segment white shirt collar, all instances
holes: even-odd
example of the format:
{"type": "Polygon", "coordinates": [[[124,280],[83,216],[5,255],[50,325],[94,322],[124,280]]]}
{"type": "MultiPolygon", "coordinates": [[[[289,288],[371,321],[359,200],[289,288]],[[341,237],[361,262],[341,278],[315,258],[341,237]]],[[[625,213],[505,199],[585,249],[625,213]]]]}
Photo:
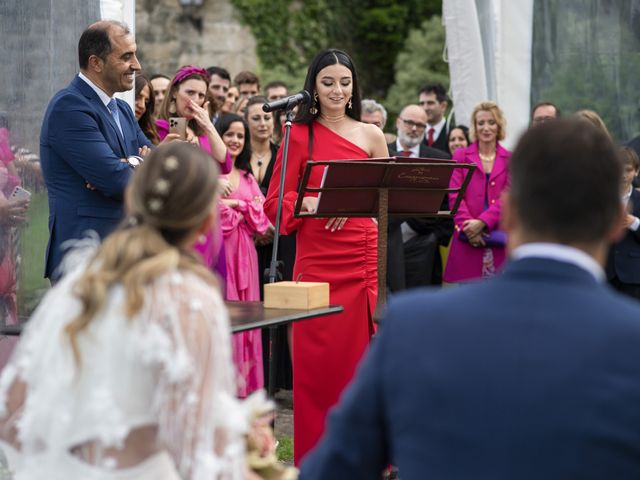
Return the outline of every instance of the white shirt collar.
{"type": "Polygon", "coordinates": [[[405,149],[401,144],[399,140],[396,140],[396,150],[399,154],[404,151],[407,150],[411,151],[411,153],[410,157],[416,158],[419,157],[420,148],[420,144],[417,145],[409,149],[405,149]]]}
{"type": "Polygon", "coordinates": [[[89,85],[96,93],[105,106],[107,106],[111,100],[116,97],[110,97],[101,89],[86,76],[80,71],[79,77],[89,85]]]}
{"type": "Polygon", "coordinates": [[[633,191],[633,185],[630,185],[629,189],[622,197],[623,204],[627,204],[633,191]]]}
{"type": "Polygon", "coordinates": [[[426,127],[425,135],[428,135],[428,132],[430,128],[434,128],[434,137],[433,135],[434,140],[438,138],[440,134],[446,123],[446,120],[443,115],[440,121],[436,124],[433,125],[427,124],[427,129],[426,127]]]}
{"type": "Polygon", "coordinates": [[[553,243],[541,243],[530,243],[522,245],[514,249],[511,253],[511,260],[519,260],[525,258],[540,258],[556,260],[562,262],[572,264],[588,272],[598,281],[605,281],[605,275],[601,266],[588,254],[574,247],[553,243]]]}

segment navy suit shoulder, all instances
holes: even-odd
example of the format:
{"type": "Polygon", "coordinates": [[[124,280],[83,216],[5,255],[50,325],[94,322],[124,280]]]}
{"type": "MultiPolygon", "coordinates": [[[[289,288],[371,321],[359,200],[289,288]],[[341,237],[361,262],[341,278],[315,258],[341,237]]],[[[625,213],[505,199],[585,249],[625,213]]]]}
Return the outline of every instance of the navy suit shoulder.
{"type": "Polygon", "coordinates": [[[380,331],[355,378],[330,416],[327,431],[316,450],[303,462],[301,479],[372,479],[389,462],[399,467],[401,478],[497,479],[582,478],[636,479],[640,468],[640,357],[640,305],[616,293],[576,266],[551,260],[526,259],[509,264],[502,275],[492,280],[443,291],[417,290],[392,298],[380,331]]]}
{"type": "Polygon", "coordinates": [[[67,240],[80,238],[89,230],[96,231],[101,238],[111,232],[122,218],[122,198],[133,170],[122,159],[138,153],[140,147],[146,144],[138,135],[139,128],[130,108],[123,100],[117,100],[119,118],[123,134],[119,133],[117,125],[95,91],[77,75],[69,86],[54,95],[48,106],[43,121],[40,139],[41,164],[49,198],[49,226],[50,236],[46,254],[45,276],[56,279],[57,268],[63,256],[61,246],[67,240]]]}

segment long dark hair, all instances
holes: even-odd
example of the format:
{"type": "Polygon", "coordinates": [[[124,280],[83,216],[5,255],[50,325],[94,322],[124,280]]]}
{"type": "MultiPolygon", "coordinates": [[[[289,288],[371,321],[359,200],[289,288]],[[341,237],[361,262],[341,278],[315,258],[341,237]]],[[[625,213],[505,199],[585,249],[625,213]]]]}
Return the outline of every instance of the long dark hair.
{"type": "MultiPolygon", "coordinates": [[[[336,49],[326,49],[317,54],[309,66],[304,85],[304,89],[310,93],[312,99],[309,104],[301,105],[296,116],[295,121],[297,123],[311,124],[318,114],[313,115],[310,111],[316,91],[315,86],[318,73],[324,68],[331,65],[339,64],[345,66],[351,71],[353,84],[352,95],[352,108],[346,108],[346,115],[360,122],[361,114],[361,97],[355,65],[353,61],[346,52],[336,49]]],[[[316,108],[321,108],[318,104],[316,108]]]]}
{"type": "Polygon", "coordinates": [[[152,143],[157,145],[159,143],[159,139],[155,123],[154,117],[155,97],[152,86],[147,78],[141,75],[137,75],[135,79],[135,97],[137,99],[144,87],[148,85],[149,97],[146,102],[145,107],[146,107],[145,112],[138,121],[138,123],[142,131],[145,135],[152,143]]]}
{"type": "Polygon", "coordinates": [[[216,123],[215,127],[221,137],[223,137],[224,133],[229,129],[232,123],[239,122],[243,125],[244,129],[245,137],[244,145],[243,149],[236,158],[234,163],[235,167],[246,172],[245,176],[252,172],[250,163],[251,155],[251,141],[249,128],[247,122],[240,116],[234,113],[227,113],[220,118],[216,123]]]}

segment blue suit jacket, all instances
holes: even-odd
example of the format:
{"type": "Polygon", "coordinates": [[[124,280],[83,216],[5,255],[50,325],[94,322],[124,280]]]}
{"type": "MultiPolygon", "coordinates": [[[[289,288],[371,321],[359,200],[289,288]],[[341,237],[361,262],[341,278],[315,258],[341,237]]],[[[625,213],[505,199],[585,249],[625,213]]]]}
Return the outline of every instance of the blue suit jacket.
{"type": "Polygon", "coordinates": [[[124,138],[120,134],[108,110],[93,89],[77,75],[69,86],[56,94],[50,102],[44,117],[40,140],[41,165],[48,190],[49,204],[49,225],[50,237],[46,255],[45,277],[58,278],[56,270],[64,254],[61,248],[62,243],[68,240],[81,238],[87,230],[93,230],[103,237],[116,227],[122,216],[123,194],[132,172],[131,168],[120,160],[131,155],[137,155],[141,146],[151,144],[141,131],[131,109],[127,103],[118,99],[119,118],[124,138]],[[91,184],[96,190],[87,189],[87,183],[91,184]]]}
{"type": "MultiPolygon", "coordinates": [[[[616,277],[622,282],[628,284],[640,284],[640,228],[636,232],[627,230],[622,239],[611,247],[607,264],[607,276],[610,280],[616,277]]],[[[632,205],[632,214],[640,219],[640,191],[633,189],[630,197],[630,201],[632,205]]]]}
{"type": "Polygon", "coordinates": [[[640,305],[619,295],[576,266],[552,260],[528,258],[509,264],[501,276],[486,282],[435,293],[424,289],[400,295],[390,302],[382,330],[337,407],[329,416],[327,434],[302,464],[301,479],[379,479],[379,472],[389,463],[398,466],[401,480],[514,479],[640,479],[640,305]]]}

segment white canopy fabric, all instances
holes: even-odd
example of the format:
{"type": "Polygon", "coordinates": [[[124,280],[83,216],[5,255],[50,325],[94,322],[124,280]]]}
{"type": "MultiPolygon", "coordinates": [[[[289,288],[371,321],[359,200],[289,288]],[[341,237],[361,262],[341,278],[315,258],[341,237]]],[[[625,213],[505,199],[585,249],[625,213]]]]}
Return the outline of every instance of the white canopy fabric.
{"type": "Polygon", "coordinates": [[[523,130],[527,128],[529,121],[531,74],[531,55],[533,31],[533,0],[443,0],[443,21],[445,25],[452,97],[457,124],[469,125],[471,112],[476,104],[484,100],[495,100],[503,110],[507,120],[507,138],[504,143],[508,147],[513,147],[523,130]]]}

